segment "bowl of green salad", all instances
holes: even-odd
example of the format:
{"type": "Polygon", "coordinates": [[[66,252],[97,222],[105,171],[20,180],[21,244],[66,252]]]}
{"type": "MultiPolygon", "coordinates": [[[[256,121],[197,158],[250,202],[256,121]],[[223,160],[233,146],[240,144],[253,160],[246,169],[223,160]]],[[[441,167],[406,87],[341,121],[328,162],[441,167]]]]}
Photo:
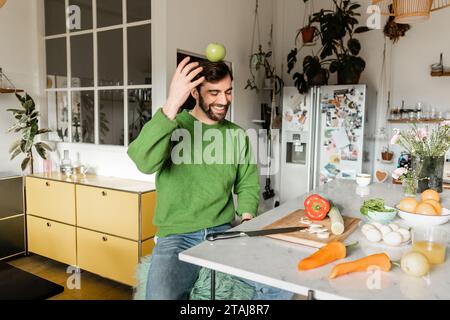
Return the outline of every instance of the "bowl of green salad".
{"type": "Polygon", "coordinates": [[[367,217],[369,220],[383,224],[387,224],[393,221],[397,215],[398,209],[385,205],[384,199],[375,198],[377,199],[371,199],[364,201],[364,202],[360,210],[361,214],[367,217]]]}

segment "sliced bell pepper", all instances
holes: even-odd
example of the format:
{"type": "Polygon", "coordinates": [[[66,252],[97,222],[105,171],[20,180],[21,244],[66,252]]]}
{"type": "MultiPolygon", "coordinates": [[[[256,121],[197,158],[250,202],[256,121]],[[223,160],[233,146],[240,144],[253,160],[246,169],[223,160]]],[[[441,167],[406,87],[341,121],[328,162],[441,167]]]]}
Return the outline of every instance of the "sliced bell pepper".
{"type": "Polygon", "coordinates": [[[330,209],[330,202],[322,197],[316,194],[310,195],[312,196],[307,197],[304,203],[305,211],[307,218],[311,219],[312,220],[317,220],[319,221],[324,219],[327,215],[330,209]]]}

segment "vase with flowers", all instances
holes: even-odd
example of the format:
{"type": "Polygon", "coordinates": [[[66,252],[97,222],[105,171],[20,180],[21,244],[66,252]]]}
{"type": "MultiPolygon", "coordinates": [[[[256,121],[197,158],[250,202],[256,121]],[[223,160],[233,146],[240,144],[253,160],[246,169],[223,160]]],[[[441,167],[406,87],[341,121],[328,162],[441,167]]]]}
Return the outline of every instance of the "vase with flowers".
{"type": "Polygon", "coordinates": [[[440,193],[443,191],[443,171],[446,153],[450,148],[450,121],[444,121],[435,128],[431,130],[427,128],[420,128],[414,124],[411,129],[402,131],[398,129],[394,129],[394,135],[391,140],[391,144],[397,144],[406,150],[412,157],[412,170],[416,173],[418,180],[418,190],[419,194],[427,189],[432,189],[440,193]]]}
{"type": "Polygon", "coordinates": [[[392,176],[393,178],[398,180],[402,182],[402,184],[405,196],[415,197],[417,193],[418,186],[418,182],[419,180],[416,171],[411,168],[404,167],[400,167],[393,171],[392,176]]]}

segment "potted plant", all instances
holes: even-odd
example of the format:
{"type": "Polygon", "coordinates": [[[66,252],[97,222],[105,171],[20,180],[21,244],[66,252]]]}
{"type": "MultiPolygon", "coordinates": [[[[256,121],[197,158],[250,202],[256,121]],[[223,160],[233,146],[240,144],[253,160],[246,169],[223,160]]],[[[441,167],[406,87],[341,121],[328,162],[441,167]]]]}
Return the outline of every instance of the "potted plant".
{"type": "Polygon", "coordinates": [[[319,57],[309,55],[304,58],[303,63],[303,73],[295,73],[293,77],[295,82],[295,85],[301,94],[307,93],[310,87],[314,86],[327,85],[329,77],[329,72],[325,67],[327,62],[320,61],[319,57]]]}
{"type": "MultiPolygon", "coordinates": [[[[331,73],[338,73],[338,84],[354,84],[358,83],[361,74],[365,68],[365,62],[359,55],[361,49],[361,45],[358,39],[354,38],[355,34],[366,32],[370,30],[368,27],[356,27],[359,23],[356,17],[361,15],[356,11],[361,5],[347,0],[332,0],[335,6],[335,10],[327,10],[323,9],[313,14],[311,22],[319,25],[317,32],[322,45],[317,56],[322,66],[328,65],[328,71],[331,73]]],[[[288,73],[293,69],[297,61],[298,48],[294,48],[288,55],[288,73]]],[[[299,78],[299,74],[294,74],[294,79],[299,78]]],[[[319,73],[324,72],[320,69],[314,69],[319,73]]],[[[301,91],[305,92],[304,87],[301,91]]],[[[305,74],[305,69],[302,74],[305,74]]],[[[310,0],[304,0],[305,2],[310,0]]]]}
{"type": "Polygon", "coordinates": [[[382,157],[382,160],[387,162],[391,162],[393,158],[394,154],[390,149],[388,144],[381,153],[382,157]]]}
{"type": "Polygon", "coordinates": [[[27,94],[23,96],[16,94],[17,99],[19,100],[22,106],[22,109],[8,109],[7,111],[12,112],[17,121],[13,126],[8,129],[8,133],[12,132],[17,133],[21,132],[22,138],[14,142],[11,146],[9,150],[12,160],[22,153],[26,155],[21,164],[22,171],[25,171],[29,165],[31,170],[32,175],[34,173],[33,160],[34,160],[33,151],[33,147],[41,158],[47,159],[47,151],[52,151],[51,147],[43,142],[35,142],[35,138],[40,135],[50,132],[52,131],[46,128],[40,129],[39,126],[39,120],[38,118],[40,114],[36,109],[33,99],[27,94]]]}
{"type": "Polygon", "coordinates": [[[300,29],[296,36],[296,38],[297,40],[300,34],[302,35],[302,40],[304,45],[312,44],[313,43],[317,28],[316,27],[312,25],[313,21],[311,15],[308,19],[309,21],[307,25],[300,29]]]}
{"type": "Polygon", "coordinates": [[[264,80],[264,87],[267,89],[274,89],[277,94],[280,92],[283,85],[283,81],[275,72],[275,67],[271,65],[270,61],[269,61],[272,55],[272,51],[264,52],[261,45],[259,45],[258,52],[252,54],[250,58],[250,63],[249,68],[251,77],[247,81],[246,89],[254,90],[259,91],[260,89],[258,83],[256,74],[261,70],[264,70],[265,79],[264,80]]]}

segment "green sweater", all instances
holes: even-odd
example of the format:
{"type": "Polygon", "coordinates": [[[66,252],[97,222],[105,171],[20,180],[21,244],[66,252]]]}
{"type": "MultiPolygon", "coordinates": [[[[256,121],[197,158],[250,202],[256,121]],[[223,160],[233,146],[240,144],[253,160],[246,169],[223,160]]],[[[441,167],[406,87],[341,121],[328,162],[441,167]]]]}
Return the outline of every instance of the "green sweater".
{"type": "Polygon", "coordinates": [[[244,130],[226,119],[214,125],[207,125],[196,120],[188,111],[182,111],[172,122],[159,109],[152,119],[143,128],[139,136],[129,145],[128,154],[141,172],[148,174],[157,173],[156,178],[157,202],[153,222],[158,228],[157,236],[162,237],[174,234],[188,233],[228,223],[234,220],[236,212],[239,216],[246,212],[256,216],[260,191],[258,170],[252,154],[250,142],[244,130]],[[235,211],[233,199],[233,191],[237,196],[238,207],[235,211]],[[194,135],[199,137],[194,140],[194,135]]]}

